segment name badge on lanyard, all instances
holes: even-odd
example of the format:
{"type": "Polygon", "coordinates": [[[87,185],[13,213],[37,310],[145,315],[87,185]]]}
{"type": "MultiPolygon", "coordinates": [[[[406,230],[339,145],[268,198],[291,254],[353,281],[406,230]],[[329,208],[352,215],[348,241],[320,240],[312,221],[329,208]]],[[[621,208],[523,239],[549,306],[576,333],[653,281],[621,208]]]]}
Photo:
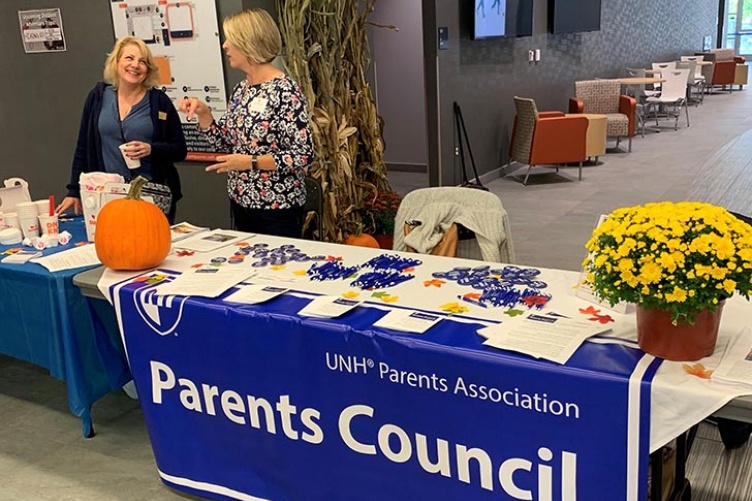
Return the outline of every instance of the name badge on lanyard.
{"type": "Polygon", "coordinates": [[[251,101],[250,108],[250,112],[255,113],[261,113],[265,111],[268,101],[268,99],[260,97],[256,97],[251,101]]]}

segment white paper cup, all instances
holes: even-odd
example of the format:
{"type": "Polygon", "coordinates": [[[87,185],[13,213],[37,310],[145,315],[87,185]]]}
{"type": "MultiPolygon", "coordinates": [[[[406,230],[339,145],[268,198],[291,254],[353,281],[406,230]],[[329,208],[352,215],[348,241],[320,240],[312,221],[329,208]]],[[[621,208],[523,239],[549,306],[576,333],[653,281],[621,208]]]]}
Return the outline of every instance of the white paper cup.
{"type": "Polygon", "coordinates": [[[19,218],[17,214],[18,213],[5,213],[4,217],[6,226],[15,228],[20,229],[20,225],[19,218]]]}
{"type": "Polygon", "coordinates": [[[38,217],[40,230],[43,235],[56,235],[59,233],[58,220],[58,216],[56,215],[51,216],[47,215],[41,215],[38,217]]]}
{"type": "Polygon", "coordinates": [[[32,238],[40,236],[39,231],[39,221],[37,217],[32,218],[19,218],[19,221],[24,238],[32,238]]]}
{"type": "Polygon", "coordinates": [[[126,156],[125,149],[127,146],[127,144],[120,144],[119,148],[125,161],[126,165],[129,169],[136,169],[141,166],[140,159],[132,159],[126,156]]]}
{"type": "Polygon", "coordinates": [[[37,205],[33,202],[22,202],[15,205],[15,211],[18,215],[19,219],[37,217],[38,215],[37,205]]]}
{"type": "Polygon", "coordinates": [[[47,199],[43,200],[38,200],[34,201],[35,206],[36,204],[38,216],[48,215],[49,213],[49,201],[50,200],[47,199]]]}

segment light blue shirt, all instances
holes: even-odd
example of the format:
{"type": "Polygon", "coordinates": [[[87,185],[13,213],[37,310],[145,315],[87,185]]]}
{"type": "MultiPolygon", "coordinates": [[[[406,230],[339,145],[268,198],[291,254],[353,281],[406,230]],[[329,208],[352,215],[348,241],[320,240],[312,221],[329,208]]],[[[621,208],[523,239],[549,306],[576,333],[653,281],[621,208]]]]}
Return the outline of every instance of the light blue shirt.
{"type": "Polygon", "coordinates": [[[106,172],[121,174],[128,183],[136,174],[152,180],[149,157],[141,158],[141,167],[133,170],[128,169],[119,148],[121,144],[133,141],[141,141],[151,144],[153,136],[153,126],[150,114],[149,92],[147,92],[142,100],[135,104],[122,122],[119,121],[119,115],[117,107],[117,97],[115,89],[111,86],[107,86],[104,91],[101,111],[98,122],[98,127],[102,145],[102,153],[106,172]]]}

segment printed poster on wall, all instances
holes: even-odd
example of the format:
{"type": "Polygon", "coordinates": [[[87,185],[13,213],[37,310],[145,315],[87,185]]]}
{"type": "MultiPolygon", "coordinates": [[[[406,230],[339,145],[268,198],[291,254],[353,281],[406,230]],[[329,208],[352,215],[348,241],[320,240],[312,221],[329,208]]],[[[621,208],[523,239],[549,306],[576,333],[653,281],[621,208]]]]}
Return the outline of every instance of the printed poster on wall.
{"type": "MultiPolygon", "coordinates": [[[[159,68],[160,86],[172,100],[177,109],[179,101],[185,98],[199,98],[208,104],[217,118],[226,111],[226,98],[216,5],[215,0],[192,0],[187,2],[162,0],[112,0],[111,7],[115,37],[133,36],[142,39],[150,49],[159,68]]],[[[195,122],[191,123],[181,114],[185,136],[189,152],[188,160],[203,160],[213,156],[213,149],[198,131],[195,122]]]]}
{"type": "Polygon", "coordinates": [[[21,32],[25,53],[61,52],[66,50],[62,24],[61,13],[59,8],[50,8],[48,9],[26,10],[18,11],[21,32]]]}

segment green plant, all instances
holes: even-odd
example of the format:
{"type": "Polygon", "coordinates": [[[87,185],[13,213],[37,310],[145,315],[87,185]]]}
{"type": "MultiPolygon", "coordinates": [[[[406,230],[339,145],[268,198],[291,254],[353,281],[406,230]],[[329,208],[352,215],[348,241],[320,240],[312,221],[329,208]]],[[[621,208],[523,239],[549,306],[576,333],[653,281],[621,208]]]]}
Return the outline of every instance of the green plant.
{"type": "Polygon", "coordinates": [[[752,283],[752,228],[724,209],[710,204],[694,202],[662,202],[616,209],[594,231],[586,246],[590,254],[582,264],[588,275],[586,280],[597,296],[613,305],[620,301],[638,304],[647,309],[661,309],[671,313],[673,323],[693,323],[695,316],[703,310],[714,310],[720,301],[729,297],[736,291],[748,299],[752,283]]]}
{"type": "Polygon", "coordinates": [[[395,223],[395,218],[402,198],[398,193],[388,190],[376,192],[376,195],[368,199],[364,202],[363,217],[365,224],[365,229],[375,235],[393,235],[395,223]]]}

